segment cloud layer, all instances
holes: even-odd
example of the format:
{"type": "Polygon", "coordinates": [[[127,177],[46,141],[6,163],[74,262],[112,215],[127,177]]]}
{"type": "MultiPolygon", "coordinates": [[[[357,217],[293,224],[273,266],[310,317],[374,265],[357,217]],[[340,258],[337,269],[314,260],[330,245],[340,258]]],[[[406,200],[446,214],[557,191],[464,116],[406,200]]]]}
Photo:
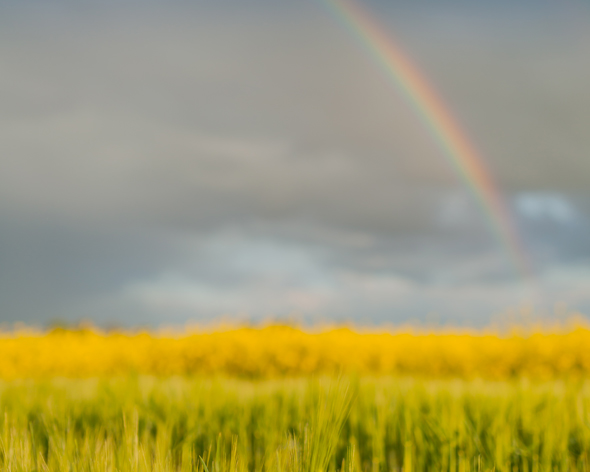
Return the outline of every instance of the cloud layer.
{"type": "MultiPolygon", "coordinates": [[[[234,2],[161,3],[105,2],[79,7],[63,0],[19,6],[0,4],[0,168],[0,234],[2,319],[44,322],[53,318],[92,318],[98,322],[163,323],[221,316],[301,316],[378,322],[423,319],[429,312],[459,323],[484,323],[491,314],[531,299],[527,283],[518,280],[490,231],[489,222],[448,164],[415,113],[367,53],[319,4],[312,2],[255,2],[247,8],[234,2]]],[[[590,117],[590,13],[581,6],[481,4],[477,7],[449,2],[443,4],[370,4],[441,94],[489,164],[514,213],[545,290],[548,302],[565,301],[582,310],[590,302],[582,294],[587,284],[590,138],[586,130],[590,117]]]]}

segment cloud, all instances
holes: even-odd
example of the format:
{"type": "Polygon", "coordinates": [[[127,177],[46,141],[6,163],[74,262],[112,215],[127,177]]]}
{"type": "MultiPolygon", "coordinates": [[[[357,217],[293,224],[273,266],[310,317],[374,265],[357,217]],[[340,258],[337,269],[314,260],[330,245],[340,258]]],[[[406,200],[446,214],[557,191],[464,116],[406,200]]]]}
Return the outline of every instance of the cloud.
{"type": "Polygon", "coordinates": [[[519,194],[516,198],[516,207],[525,218],[536,221],[547,221],[559,224],[571,224],[575,222],[578,217],[573,206],[564,195],[552,193],[527,193],[519,194]]]}
{"type": "MultiPolygon", "coordinates": [[[[287,281],[278,274],[271,280],[254,276],[229,286],[213,285],[202,279],[165,274],[155,279],[134,283],[126,287],[122,295],[127,301],[156,318],[176,322],[213,319],[221,313],[234,320],[285,319],[295,315],[311,323],[328,320],[375,324],[412,322],[420,324],[426,322],[435,314],[439,322],[446,324],[480,326],[487,325],[494,317],[511,309],[517,311],[533,306],[534,317],[541,319],[552,318],[556,301],[566,302],[569,310],[588,310],[590,306],[588,291],[590,279],[574,268],[562,267],[544,274],[537,282],[516,284],[503,282],[489,284],[467,279],[458,284],[442,281],[435,283],[423,283],[394,273],[384,274],[345,271],[326,272],[320,281],[287,281]]],[[[313,269],[321,271],[326,269],[320,266],[313,269]]]]}
{"type": "MultiPolygon", "coordinates": [[[[3,319],[91,316],[97,319],[158,320],[239,312],[285,314],[296,311],[330,317],[399,320],[433,311],[487,316],[502,305],[517,303],[518,286],[471,192],[465,188],[417,114],[360,44],[323,10],[312,3],[253,3],[246,8],[233,1],[217,3],[106,2],[76,7],[67,2],[52,1],[24,6],[0,5],[0,69],[0,223],[0,241],[3,319]]],[[[561,7],[536,8],[495,3],[469,7],[451,4],[372,5],[439,92],[489,165],[515,211],[518,224],[543,273],[588,259],[588,187],[590,138],[587,132],[590,72],[587,17],[578,14],[576,30],[567,16],[553,16],[561,7]]]]}

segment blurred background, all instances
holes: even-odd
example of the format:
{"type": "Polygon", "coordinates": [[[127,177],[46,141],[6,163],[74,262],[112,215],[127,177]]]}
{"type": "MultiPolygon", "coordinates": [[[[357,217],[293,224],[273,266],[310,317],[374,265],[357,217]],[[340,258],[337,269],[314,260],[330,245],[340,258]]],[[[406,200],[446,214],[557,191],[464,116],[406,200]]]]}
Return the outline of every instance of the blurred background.
{"type": "Polygon", "coordinates": [[[87,319],[100,326],[131,326],[273,319],[318,322],[353,322],[366,325],[421,323],[484,326],[511,312],[550,317],[570,311],[590,312],[590,5],[579,0],[562,1],[358,0],[396,38],[396,42],[437,91],[488,166],[514,218],[534,276],[516,274],[503,247],[494,236],[483,211],[407,100],[355,35],[319,0],[196,0],[22,1],[0,1],[0,322],[36,324],[87,319]]]}

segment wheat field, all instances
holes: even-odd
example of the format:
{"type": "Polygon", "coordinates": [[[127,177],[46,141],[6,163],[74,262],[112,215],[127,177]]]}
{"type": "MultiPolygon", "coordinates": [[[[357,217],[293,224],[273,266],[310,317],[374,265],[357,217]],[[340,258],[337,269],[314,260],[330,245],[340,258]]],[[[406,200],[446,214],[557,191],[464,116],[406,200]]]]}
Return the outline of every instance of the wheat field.
{"type": "Polygon", "coordinates": [[[299,472],[316,471],[477,471],[484,470],[511,471],[587,470],[590,447],[590,386],[589,382],[463,381],[421,381],[399,378],[357,378],[248,381],[224,378],[210,379],[128,377],[107,379],[62,379],[4,382],[0,388],[0,403],[3,415],[0,431],[0,467],[10,471],[198,471],[202,472],[247,471],[299,472]]]}
{"type": "Polygon", "coordinates": [[[460,334],[362,333],[347,328],[308,332],[290,327],[274,326],[193,333],[103,333],[95,329],[5,332],[0,339],[0,469],[8,471],[122,471],[277,472],[502,471],[587,471],[590,451],[590,331],[582,327],[554,333],[460,334]]]}

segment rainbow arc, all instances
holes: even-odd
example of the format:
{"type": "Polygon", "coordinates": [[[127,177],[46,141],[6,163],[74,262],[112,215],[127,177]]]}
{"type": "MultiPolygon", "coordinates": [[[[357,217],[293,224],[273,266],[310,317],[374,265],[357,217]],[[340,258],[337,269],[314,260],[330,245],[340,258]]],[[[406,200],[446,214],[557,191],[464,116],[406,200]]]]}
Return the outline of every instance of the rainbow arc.
{"type": "Polygon", "coordinates": [[[491,230],[504,249],[516,272],[525,278],[529,278],[532,274],[528,255],[521,240],[508,207],[484,160],[472,145],[466,134],[461,128],[451,112],[423,75],[397,45],[392,36],[364,9],[355,0],[324,0],[330,9],[348,28],[358,39],[383,69],[414,110],[434,138],[459,177],[478,201],[485,215],[491,230]]]}

